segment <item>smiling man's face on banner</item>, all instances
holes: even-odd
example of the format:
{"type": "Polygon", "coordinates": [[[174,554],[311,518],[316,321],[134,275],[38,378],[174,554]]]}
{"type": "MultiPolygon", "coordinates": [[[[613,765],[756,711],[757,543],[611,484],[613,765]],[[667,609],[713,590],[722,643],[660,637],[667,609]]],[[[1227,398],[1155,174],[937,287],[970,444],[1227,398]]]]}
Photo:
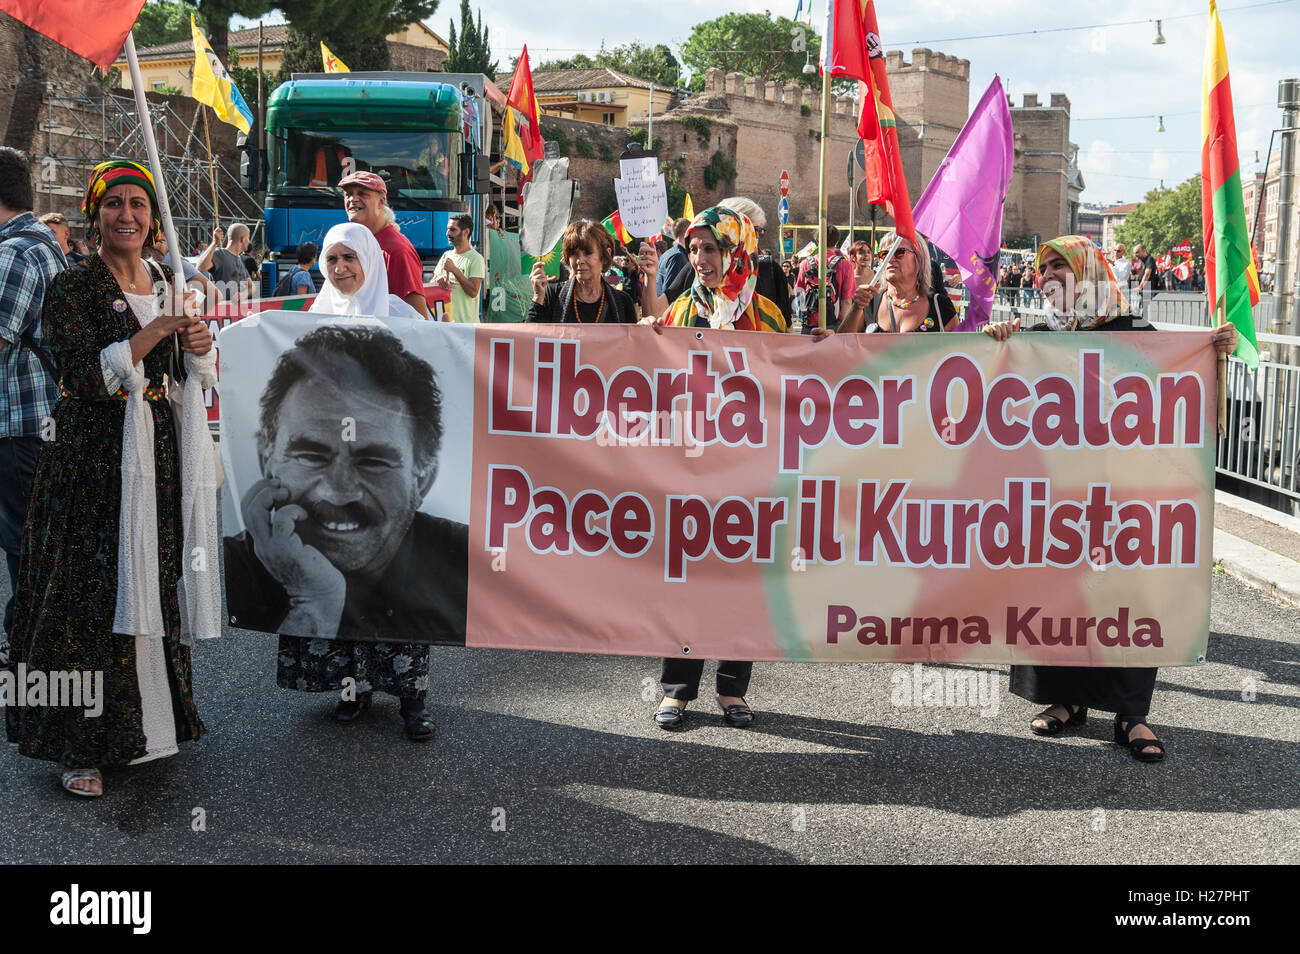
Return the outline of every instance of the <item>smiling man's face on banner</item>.
{"type": "Polygon", "coordinates": [[[274,440],[262,464],[265,476],[278,478],[290,494],[289,503],[303,508],[308,515],[295,525],[302,542],[316,548],[344,575],[366,577],[380,574],[393,559],[435,474],[432,462],[423,473],[416,463],[413,419],[402,398],[382,392],[356,362],[346,358],[338,363],[338,376],[304,378],[291,386],[279,410],[274,440]]]}

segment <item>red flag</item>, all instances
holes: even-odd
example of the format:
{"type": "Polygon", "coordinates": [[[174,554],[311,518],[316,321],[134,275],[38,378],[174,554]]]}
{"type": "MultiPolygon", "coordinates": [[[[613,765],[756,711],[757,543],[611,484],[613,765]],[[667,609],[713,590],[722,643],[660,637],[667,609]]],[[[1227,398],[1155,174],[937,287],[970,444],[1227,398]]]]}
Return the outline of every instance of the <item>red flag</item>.
{"type": "Polygon", "coordinates": [[[915,243],[916,239],[909,194],[902,166],[895,117],[886,73],[883,45],[880,38],[873,0],[865,0],[862,7],[862,22],[865,29],[865,43],[870,65],[865,89],[860,86],[862,106],[858,132],[864,141],[865,171],[864,177],[868,201],[883,205],[894,220],[897,233],[915,243]]]}
{"type": "Polygon", "coordinates": [[[144,0],[0,0],[1,10],[107,71],[118,55],[144,4],[144,0]]]}
{"type": "Polygon", "coordinates": [[[827,10],[827,40],[824,46],[821,65],[823,73],[828,71],[832,77],[852,77],[865,82],[869,77],[867,41],[863,17],[863,0],[832,0],[827,10]]]}
{"type": "Polygon", "coordinates": [[[523,144],[529,165],[544,158],[544,142],[541,134],[539,113],[533,83],[527,49],[525,44],[515,71],[507,101],[509,107],[515,109],[521,116],[518,133],[523,144]]]}

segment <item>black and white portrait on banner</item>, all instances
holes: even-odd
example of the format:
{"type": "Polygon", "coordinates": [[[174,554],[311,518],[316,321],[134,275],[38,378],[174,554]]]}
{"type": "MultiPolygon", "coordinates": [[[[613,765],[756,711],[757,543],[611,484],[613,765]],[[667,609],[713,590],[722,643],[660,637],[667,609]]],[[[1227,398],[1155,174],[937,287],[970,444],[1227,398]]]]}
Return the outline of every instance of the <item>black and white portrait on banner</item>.
{"type": "Polygon", "coordinates": [[[271,633],[365,641],[464,643],[473,419],[473,327],[402,319],[336,318],[280,311],[250,316],[221,333],[223,504],[224,551],[228,617],[232,626],[271,633]]]}

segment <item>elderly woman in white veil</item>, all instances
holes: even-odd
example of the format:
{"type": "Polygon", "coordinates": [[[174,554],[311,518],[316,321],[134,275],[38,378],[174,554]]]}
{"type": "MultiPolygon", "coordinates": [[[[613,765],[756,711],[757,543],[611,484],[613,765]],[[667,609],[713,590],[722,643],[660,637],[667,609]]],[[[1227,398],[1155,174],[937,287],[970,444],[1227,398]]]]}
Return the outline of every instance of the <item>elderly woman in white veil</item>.
{"type": "Polygon", "coordinates": [[[326,283],[309,310],[314,313],[331,315],[418,318],[424,317],[399,297],[389,293],[383,253],[373,234],[367,227],[350,222],[336,225],[328,231],[322,243],[321,264],[326,283]]]}
{"type": "MultiPolygon", "coordinates": [[[[432,740],[435,728],[424,707],[430,667],[430,646],[421,643],[363,642],[335,638],[327,640],[281,635],[277,659],[277,685],[288,690],[314,692],[338,690],[352,684],[355,693],[342,693],[333,717],[341,724],[353,723],[370,707],[374,690],[398,697],[406,736],[415,743],[432,740]]],[[[423,319],[422,315],[400,298],[389,293],[382,251],[368,227],[346,222],[329,229],[322,243],[322,269],[326,283],[309,310],[320,315],[423,319]]]]}

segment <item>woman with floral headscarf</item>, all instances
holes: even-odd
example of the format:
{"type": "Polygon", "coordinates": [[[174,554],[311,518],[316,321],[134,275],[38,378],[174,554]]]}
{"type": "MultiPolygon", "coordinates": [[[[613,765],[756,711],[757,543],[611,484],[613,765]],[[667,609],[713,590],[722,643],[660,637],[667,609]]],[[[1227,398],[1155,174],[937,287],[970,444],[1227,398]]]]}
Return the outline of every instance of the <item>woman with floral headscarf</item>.
{"type": "MultiPolygon", "coordinates": [[[[1114,742],[1128,749],[1138,761],[1155,762],[1164,759],[1164,747],[1145,720],[1152,699],[1157,668],[1116,668],[1011,666],[1010,690],[1018,696],[1048,707],[1030,722],[1031,731],[1039,735],[1053,735],[1086,722],[1088,707],[1115,712],[1114,742]]],[[[1135,318],[1101,250],[1091,239],[1081,236],[1063,236],[1041,245],[1035,261],[1047,310],[1046,322],[1032,330],[1089,331],[1151,330],[1149,325],[1135,318]]],[[[1231,354],[1237,343],[1236,327],[1225,323],[1211,330],[1210,345],[1222,354],[1231,354]]],[[[982,331],[1003,342],[1020,328],[1020,319],[987,324],[982,331]]]]}
{"type": "Polygon", "coordinates": [[[191,561],[183,555],[182,508],[207,495],[215,507],[215,485],[197,485],[189,463],[182,481],[181,452],[164,381],[175,346],[186,353],[186,373],[204,382],[215,371],[211,335],[202,320],[170,311],[173,297],[164,293],[171,276],[166,266],[146,266],[141,252],[154,243],[161,224],[151,173],[132,161],[111,161],[95,167],[82,205],[96,249],[85,263],[56,276],[44,300],[43,327],[60,372],[61,395],[36,469],[22,549],[11,661],[33,672],[70,674],[81,683],[81,704],[23,706],[9,735],[24,756],[59,762],[62,786],[71,794],[92,797],[103,793],[101,766],[132,764],[176,754],[178,742],[200,738],[204,731],[192,697],[190,647],[194,632],[191,561]]]}
{"type": "Polygon", "coordinates": [[[691,222],[687,235],[688,255],[696,277],[689,290],[671,304],[660,325],[739,330],[786,332],[786,321],[779,308],[770,300],[756,293],[758,248],[756,231],[748,217],[723,206],[715,206],[699,213],[691,222]]]}
{"type": "MultiPolygon", "coordinates": [[[[748,217],[721,206],[702,210],[691,223],[687,236],[687,249],[696,277],[690,289],[672,303],[666,315],[643,320],[659,331],[664,325],[703,328],[785,332],[785,317],[772,301],[756,293],[757,235],[748,217]]],[[[704,662],[701,658],[663,658],[660,675],[664,696],[653,718],[658,727],[673,731],[684,727],[687,703],[697,698],[704,662]]],[[[744,699],[754,664],[744,661],[719,661],[715,687],[725,723],[736,728],[752,725],[755,715],[744,699]]]]}

